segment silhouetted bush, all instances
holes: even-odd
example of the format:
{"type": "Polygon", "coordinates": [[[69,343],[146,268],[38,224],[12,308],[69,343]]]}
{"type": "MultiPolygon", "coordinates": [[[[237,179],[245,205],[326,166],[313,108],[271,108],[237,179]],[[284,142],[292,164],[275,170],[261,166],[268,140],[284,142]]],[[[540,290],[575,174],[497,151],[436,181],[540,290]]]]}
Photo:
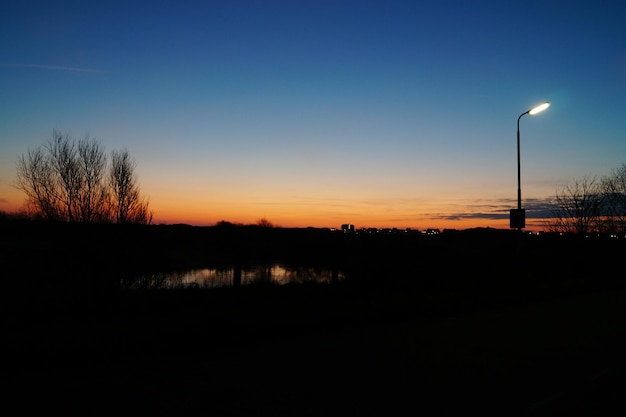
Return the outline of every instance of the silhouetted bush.
{"type": "Polygon", "coordinates": [[[430,237],[419,233],[348,234],[328,229],[246,226],[223,223],[210,227],[194,227],[186,225],[90,224],[40,221],[2,217],[0,221],[0,259],[5,267],[4,286],[7,290],[38,291],[50,290],[80,293],[113,292],[127,288],[141,288],[141,283],[131,284],[142,276],[187,268],[280,263],[342,272],[344,277],[340,286],[362,294],[374,294],[386,291],[418,298],[428,294],[462,299],[468,305],[505,303],[624,286],[622,275],[613,272],[626,247],[626,241],[600,236],[585,238],[552,234],[531,235],[512,230],[482,229],[444,232],[430,237]]]}

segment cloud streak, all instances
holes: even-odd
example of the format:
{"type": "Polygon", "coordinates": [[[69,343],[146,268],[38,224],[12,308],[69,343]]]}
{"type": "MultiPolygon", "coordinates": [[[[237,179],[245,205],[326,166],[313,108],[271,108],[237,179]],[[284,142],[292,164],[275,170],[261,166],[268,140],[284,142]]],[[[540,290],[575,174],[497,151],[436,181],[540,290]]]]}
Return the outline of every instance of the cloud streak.
{"type": "MultiPolygon", "coordinates": [[[[510,216],[509,210],[515,207],[516,201],[509,199],[503,199],[499,200],[495,200],[490,204],[468,204],[465,211],[448,214],[433,214],[429,216],[435,220],[461,220],[476,219],[495,220],[508,219],[510,216]]],[[[529,198],[524,200],[524,206],[527,218],[543,219],[552,217],[554,209],[554,202],[552,198],[529,198]]]]}
{"type": "Polygon", "coordinates": [[[104,73],[108,71],[102,70],[89,68],[73,67],[54,65],[30,64],[0,64],[0,66],[4,67],[23,68],[30,68],[52,70],[69,72],[86,73],[104,73]]]}

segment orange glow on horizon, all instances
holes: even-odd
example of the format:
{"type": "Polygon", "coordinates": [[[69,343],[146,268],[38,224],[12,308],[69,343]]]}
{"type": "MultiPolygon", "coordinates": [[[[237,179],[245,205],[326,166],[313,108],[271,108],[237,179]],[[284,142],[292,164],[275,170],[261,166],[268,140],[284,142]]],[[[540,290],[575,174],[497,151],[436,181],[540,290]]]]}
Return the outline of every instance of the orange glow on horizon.
{"type": "MultiPolygon", "coordinates": [[[[212,226],[222,221],[244,225],[257,224],[259,220],[264,219],[277,227],[298,228],[340,228],[342,224],[353,224],[357,229],[366,228],[395,228],[400,230],[451,229],[459,230],[477,228],[486,228],[509,229],[509,217],[499,219],[477,218],[454,218],[452,210],[458,213],[464,211],[461,204],[454,205],[447,212],[437,210],[436,205],[424,205],[424,212],[418,214],[412,206],[399,203],[389,205],[336,200],[309,202],[288,202],[241,200],[204,199],[200,197],[192,202],[181,194],[161,194],[156,198],[149,198],[149,207],[154,215],[152,224],[187,224],[193,226],[212,226]]],[[[12,190],[6,199],[0,203],[0,210],[9,213],[19,213],[24,211],[25,198],[20,190],[12,190]]],[[[526,218],[527,227],[523,230],[535,232],[546,230],[541,219],[526,218]]]]}
{"type": "MultiPolygon", "coordinates": [[[[448,229],[458,230],[480,228],[509,229],[509,219],[488,220],[484,219],[448,220],[434,220],[424,219],[410,223],[402,221],[386,221],[379,219],[360,216],[351,219],[346,217],[334,220],[329,218],[301,217],[296,218],[292,216],[279,217],[281,216],[247,215],[221,216],[217,215],[203,216],[176,215],[172,213],[168,215],[154,216],[153,224],[187,224],[193,226],[213,226],[222,221],[243,225],[257,224],[259,220],[264,219],[268,221],[276,227],[295,228],[335,228],[340,229],[342,224],[353,224],[356,229],[371,228],[384,229],[389,228],[418,230],[435,229],[443,230],[448,229]]],[[[525,231],[539,232],[545,229],[540,223],[542,219],[527,219],[525,231]]]]}

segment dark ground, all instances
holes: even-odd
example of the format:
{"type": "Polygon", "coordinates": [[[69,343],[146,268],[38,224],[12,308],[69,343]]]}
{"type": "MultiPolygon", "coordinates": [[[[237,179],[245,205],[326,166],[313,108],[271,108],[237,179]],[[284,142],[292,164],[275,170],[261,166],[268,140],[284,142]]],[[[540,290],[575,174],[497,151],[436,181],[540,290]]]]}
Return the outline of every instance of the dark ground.
{"type": "Polygon", "coordinates": [[[443,234],[440,238],[343,236],[321,231],[173,227],[121,228],[0,223],[0,261],[10,274],[0,295],[2,326],[2,405],[11,415],[264,416],[458,416],[467,414],[509,416],[626,416],[626,288],[621,268],[625,244],[611,241],[536,239],[525,241],[513,234],[494,231],[443,234]],[[339,285],[254,286],[237,288],[134,291],[120,291],[111,279],[149,267],[160,269],[199,261],[241,261],[277,259],[342,268],[351,279],[339,285]]]}
{"type": "MultiPolygon", "coordinates": [[[[90,317],[88,313],[80,319],[56,316],[43,323],[24,323],[17,318],[3,336],[6,388],[4,406],[14,406],[12,415],[62,414],[74,415],[279,416],[481,415],[532,416],[626,416],[626,381],[624,352],[626,347],[626,290],[615,290],[548,300],[527,304],[427,318],[404,316],[401,307],[393,314],[354,302],[354,311],[340,310],[327,298],[328,312],[322,303],[315,314],[309,299],[307,307],[270,298],[273,308],[212,317],[196,305],[170,307],[166,315],[157,313],[156,304],[145,303],[142,314],[127,311],[116,318],[90,317]]],[[[374,296],[370,300],[373,304],[384,302],[374,296]]]]}

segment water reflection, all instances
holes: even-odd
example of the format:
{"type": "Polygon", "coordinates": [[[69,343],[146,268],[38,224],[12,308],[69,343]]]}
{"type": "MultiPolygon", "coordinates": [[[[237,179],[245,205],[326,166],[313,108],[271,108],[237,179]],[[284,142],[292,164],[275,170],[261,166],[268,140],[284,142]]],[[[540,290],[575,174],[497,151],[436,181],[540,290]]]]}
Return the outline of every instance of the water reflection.
{"type": "Polygon", "coordinates": [[[162,288],[183,288],[190,287],[213,288],[236,285],[246,285],[264,283],[269,283],[282,285],[312,282],[319,283],[330,283],[344,279],[342,271],[312,267],[290,266],[278,264],[269,264],[267,265],[257,265],[243,266],[239,268],[229,267],[199,268],[180,271],[162,272],[144,275],[124,286],[137,289],[162,288]]]}

